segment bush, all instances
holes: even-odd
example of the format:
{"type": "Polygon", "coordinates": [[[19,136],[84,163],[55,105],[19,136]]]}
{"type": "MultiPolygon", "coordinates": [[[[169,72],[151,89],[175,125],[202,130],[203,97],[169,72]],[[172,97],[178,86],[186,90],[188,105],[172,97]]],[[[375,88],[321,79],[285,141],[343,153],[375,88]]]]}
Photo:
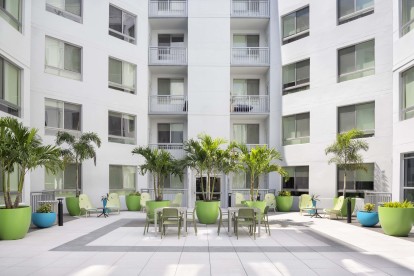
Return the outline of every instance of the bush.
{"type": "Polygon", "coordinates": [[[38,208],[36,212],[39,213],[51,213],[52,211],[52,204],[48,203],[42,203],[39,208],[38,208]]]}
{"type": "Polygon", "coordinates": [[[414,206],[410,201],[405,200],[404,202],[387,202],[383,204],[383,207],[396,208],[413,208],[414,206]]]}
{"type": "Polygon", "coordinates": [[[372,212],[374,210],[375,206],[375,204],[370,203],[366,203],[364,206],[364,211],[368,212],[372,212]]]}
{"type": "Polygon", "coordinates": [[[291,193],[292,192],[283,190],[278,192],[278,196],[291,196],[291,193]]]}
{"type": "Polygon", "coordinates": [[[136,191],[134,192],[132,192],[128,195],[133,196],[139,196],[142,194],[140,192],[136,191]]]}

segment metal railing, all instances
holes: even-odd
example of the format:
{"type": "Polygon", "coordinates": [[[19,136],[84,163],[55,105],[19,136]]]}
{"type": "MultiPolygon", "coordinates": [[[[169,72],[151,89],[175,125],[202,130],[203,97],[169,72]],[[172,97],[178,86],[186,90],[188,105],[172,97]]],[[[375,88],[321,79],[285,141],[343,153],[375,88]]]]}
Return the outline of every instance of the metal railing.
{"type": "Polygon", "coordinates": [[[392,201],[392,193],[388,192],[379,192],[365,191],[364,194],[364,203],[371,203],[375,204],[376,211],[377,209],[378,211],[378,206],[385,202],[389,202],[392,201]]]}
{"type": "Polygon", "coordinates": [[[268,66],[269,64],[269,48],[267,47],[233,47],[232,50],[232,59],[231,61],[232,65],[238,65],[259,66],[268,66]]]}
{"type": "Polygon", "coordinates": [[[31,192],[30,195],[30,203],[32,210],[32,212],[36,212],[36,211],[40,206],[39,200],[40,201],[55,201],[55,191],[41,191],[39,192],[31,192]]]}
{"type": "Polygon", "coordinates": [[[247,96],[231,96],[231,112],[234,113],[268,113],[269,111],[269,96],[267,95],[257,95],[249,96],[245,95],[247,96]]]}
{"type": "MultiPolygon", "coordinates": [[[[180,189],[164,188],[163,193],[163,200],[168,200],[173,201],[177,193],[181,193],[183,194],[182,199],[182,207],[188,207],[188,201],[187,203],[188,193],[188,189],[180,189]]],[[[153,188],[148,188],[146,189],[141,189],[141,192],[147,192],[150,194],[151,198],[151,199],[155,199],[155,195],[154,190],[153,188]]]]}
{"type": "Polygon", "coordinates": [[[183,144],[181,143],[160,143],[156,144],[149,144],[149,147],[152,149],[163,149],[169,152],[174,158],[179,159],[183,158],[185,156],[185,152],[183,148],[183,144]]]}
{"type": "Polygon", "coordinates": [[[149,96],[149,109],[150,113],[187,113],[188,110],[187,97],[183,96],[161,95],[151,95],[153,96],[149,96]]]}
{"type": "Polygon", "coordinates": [[[149,16],[152,17],[186,17],[187,15],[187,2],[186,0],[178,1],[177,0],[173,1],[162,1],[150,0],[149,5],[149,16]]]}
{"type": "MultiPolygon", "coordinates": [[[[250,189],[231,189],[231,206],[235,206],[235,197],[236,193],[240,193],[243,194],[245,200],[250,200],[250,189]]],[[[272,193],[274,194],[275,189],[260,189],[258,190],[259,194],[258,200],[264,200],[264,196],[268,193],[272,193]]],[[[256,194],[256,190],[254,190],[255,195],[256,194]]]]}
{"type": "Polygon", "coordinates": [[[149,47],[149,64],[152,65],[186,65],[187,63],[187,48],[185,47],[149,47]]]}
{"type": "Polygon", "coordinates": [[[269,10],[270,12],[269,6],[269,2],[268,0],[264,0],[256,1],[258,0],[246,1],[241,1],[233,0],[232,3],[231,16],[234,17],[269,17],[269,10]]]}

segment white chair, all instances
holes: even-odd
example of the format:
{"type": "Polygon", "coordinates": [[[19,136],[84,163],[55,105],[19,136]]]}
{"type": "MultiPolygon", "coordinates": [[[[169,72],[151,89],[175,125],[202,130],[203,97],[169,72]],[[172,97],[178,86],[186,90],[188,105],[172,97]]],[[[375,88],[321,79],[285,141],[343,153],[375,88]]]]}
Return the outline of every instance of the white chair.
{"type": "Polygon", "coordinates": [[[116,193],[110,193],[108,197],[108,199],[106,207],[108,209],[111,211],[116,211],[119,215],[120,213],[121,204],[120,202],[119,195],[116,193]]]}
{"type": "Polygon", "coordinates": [[[181,207],[182,203],[182,198],[183,194],[181,193],[177,193],[175,196],[174,200],[171,202],[170,206],[173,207],[181,207]]]}
{"type": "Polygon", "coordinates": [[[141,193],[141,201],[140,199],[141,210],[142,212],[146,211],[146,202],[150,200],[151,200],[150,194],[148,193],[141,193]]]}
{"type": "Polygon", "coordinates": [[[268,210],[273,209],[275,213],[276,211],[276,199],[275,195],[271,193],[267,193],[265,196],[264,201],[265,199],[266,205],[267,207],[268,205],[268,210]]]}
{"type": "Polygon", "coordinates": [[[236,192],[235,197],[235,207],[245,207],[244,203],[243,205],[242,202],[242,201],[246,200],[245,199],[243,194],[241,193],[236,192]]]}
{"type": "Polygon", "coordinates": [[[86,194],[82,194],[80,195],[79,196],[79,206],[81,211],[85,212],[85,217],[90,216],[90,213],[93,212],[98,212],[98,209],[94,207],[90,201],[88,196],[86,194]]]}

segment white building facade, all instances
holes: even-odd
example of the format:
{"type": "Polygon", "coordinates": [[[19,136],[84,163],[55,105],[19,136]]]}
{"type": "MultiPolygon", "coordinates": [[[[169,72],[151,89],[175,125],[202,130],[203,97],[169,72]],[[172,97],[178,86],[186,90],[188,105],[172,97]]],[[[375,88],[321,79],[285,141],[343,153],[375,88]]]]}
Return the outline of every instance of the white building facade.
{"type": "MultiPolygon", "coordinates": [[[[108,1],[66,0],[3,0],[0,4],[0,116],[14,116],[28,126],[37,128],[45,143],[53,144],[57,131],[63,130],[78,135],[85,132],[96,132],[102,140],[102,146],[97,151],[97,165],[89,160],[82,165],[80,178],[82,189],[98,206],[101,195],[111,191],[126,194],[135,190],[151,190],[151,178],[137,174],[137,165],[144,160],[130,154],[134,147],[147,145],[168,150],[177,158],[184,156],[183,143],[201,133],[245,143],[252,146],[265,144],[281,151],[284,165],[292,177],[287,183],[274,173],[258,180],[261,194],[287,189],[295,194],[310,193],[326,198],[333,198],[343,189],[342,172],[329,162],[324,149],[333,142],[338,133],[354,128],[361,129],[370,147],[364,154],[368,172],[357,172],[348,179],[347,190],[354,195],[363,196],[364,191],[391,192],[395,200],[414,199],[414,134],[412,130],[414,95],[414,0],[339,0],[335,1],[299,0],[159,0],[112,0],[108,1]]],[[[35,170],[28,179],[24,200],[28,202],[32,191],[54,191],[59,195],[73,194],[76,177],[74,165],[57,175],[49,175],[42,169],[35,170]]],[[[200,195],[198,188],[199,176],[188,170],[183,181],[170,176],[166,182],[166,199],[178,192],[184,193],[184,204],[191,207],[200,195]]],[[[239,192],[246,193],[248,175],[220,175],[216,196],[226,207],[229,203],[229,193],[239,192]]]]}

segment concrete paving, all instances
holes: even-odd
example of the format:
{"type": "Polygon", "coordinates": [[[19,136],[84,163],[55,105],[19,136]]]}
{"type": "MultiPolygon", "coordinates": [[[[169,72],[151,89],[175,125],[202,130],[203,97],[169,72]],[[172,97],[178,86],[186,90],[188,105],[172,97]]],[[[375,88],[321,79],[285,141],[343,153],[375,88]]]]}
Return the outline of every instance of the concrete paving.
{"type": "Polygon", "coordinates": [[[0,275],[105,275],[307,275],[414,275],[414,242],[409,239],[404,239],[387,236],[379,232],[334,220],[301,216],[297,213],[277,213],[270,216],[271,236],[262,228],[261,236],[255,239],[248,235],[247,229],[243,229],[238,240],[234,235],[229,235],[226,226],[217,236],[217,225],[198,225],[198,235],[196,236],[192,227],[178,240],[177,229],[169,228],[166,236],[162,240],[159,234],[155,235],[154,228],[150,226],[150,233],[143,235],[145,213],[124,211],[120,215],[112,214],[107,218],[91,216],[65,222],[63,227],[56,226],[46,229],[29,232],[24,239],[13,241],[0,241],[0,275]]]}

